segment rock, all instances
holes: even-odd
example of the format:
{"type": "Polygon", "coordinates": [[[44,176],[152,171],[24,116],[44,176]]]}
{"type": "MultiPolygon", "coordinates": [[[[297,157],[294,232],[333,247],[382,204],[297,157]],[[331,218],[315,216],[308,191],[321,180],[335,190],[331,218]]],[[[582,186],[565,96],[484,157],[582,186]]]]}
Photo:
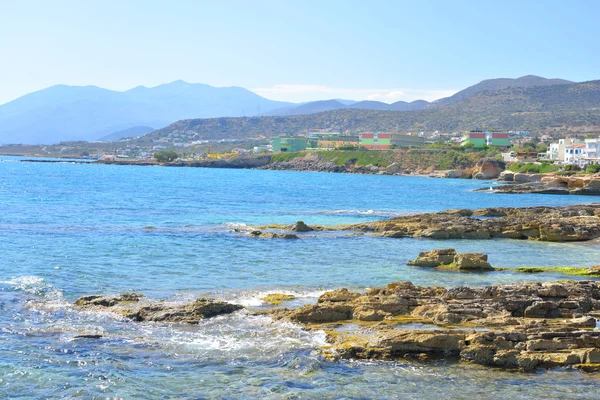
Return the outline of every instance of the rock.
{"type": "Polygon", "coordinates": [[[492,266],[488,262],[488,256],[484,254],[478,253],[464,253],[460,254],[456,254],[454,261],[456,267],[460,270],[467,270],[471,271],[476,270],[493,270],[492,266]]]}
{"type": "Polygon", "coordinates": [[[86,311],[107,312],[117,314],[138,322],[146,321],[184,323],[197,323],[202,319],[230,313],[242,309],[242,306],[204,298],[200,298],[189,303],[183,303],[166,302],[158,300],[151,300],[138,293],[125,293],[120,295],[100,295],[84,296],[77,299],[74,304],[78,309],[86,311]]]}
{"type": "Polygon", "coordinates": [[[265,302],[273,305],[278,306],[283,302],[292,300],[296,298],[294,295],[288,294],[277,293],[273,293],[265,296],[260,299],[265,302]]]}
{"type": "Polygon", "coordinates": [[[287,233],[261,233],[258,237],[262,238],[279,239],[299,239],[298,235],[287,233]]]}
{"type": "Polygon", "coordinates": [[[402,168],[400,164],[395,162],[386,167],[386,172],[390,174],[397,174],[401,172],[402,168]]]}
{"type": "Polygon", "coordinates": [[[537,174],[519,173],[515,173],[513,177],[514,182],[517,183],[525,183],[536,182],[540,182],[541,180],[544,176],[543,174],[537,174]]]}
{"type": "MultiPolygon", "coordinates": [[[[452,210],[435,213],[418,214],[347,226],[343,226],[343,230],[354,230],[366,232],[373,232],[378,235],[395,238],[407,237],[441,239],[480,239],[499,238],[532,239],[555,242],[566,241],[586,241],[600,237],[600,204],[594,204],[560,207],[495,208],[491,209],[471,210],[452,210]],[[486,216],[489,210],[489,216],[497,215],[497,218],[474,218],[467,216],[486,216]]],[[[319,229],[332,229],[320,227],[319,229]]],[[[512,187],[521,185],[509,185],[512,187]]]]}
{"type": "MultiPolygon", "coordinates": [[[[600,331],[592,330],[597,320],[589,313],[600,313],[600,281],[566,281],[543,283],[521,283],[472,287],[459,287],[448,290],[436,287],[418,287],[409,282],[394,282],[382,288],[372,288],[364,293],[356,293],[343,289],[325,293],[318,303],[291,310],[279,309],[271,312],[272,317],[306,324],[307,329],[325,330],[333,352],[341,358],[376,359],[416,358],[426,360],[431,355],[496,367],[531,371],[537,368],[575,367],[586,370],[593,370],[593,364],[600,363],[600,331]],[[403,329],[404,324],[411,322],[433,325],[431,330],[403,329]]],[[[478,254],[474,259],[485,261],[484,255],[478,254]]]]}
{"type": "Polygon", "coordinates": [[[355,298],[360,297],[358,293],[351,292],[345,288],[326,292],[318,298],[318,303],[329,302],[346,302],[355,298]]]}
{"type": "Polygon", "coordinates": [[[472,175],[471,171],[467,170],[456,169],[454,170],[449,170],[445,172],[444,177],[446,178],[450,178],[454,179],[458,178],[463,179],[471,179],[472,175]]]}
{"type": "Polygon", "coordinates": [[[409,261],[407,264],[412,266],[431,267],[443,267],[446,269],[466,270],[471,271],[480,270],[493,270],[492,266],[487,261],[487,255],[479,253],[467,253],[457,254],[455,249],[439,249],[426,252],[421,252],[417,259],[409,261]]]}
{"type": "Polygon", "coordinates": [[[453,263],[456,253],[455,249],[438,249],[425,252],[421,252],[417,259],[409,261],[408,265],[414,266],[429,267],[436,267],[442,265],[449,264],[453,263]]]}
{"type": "Polygon", "coordinates": [[[314,230],[314,229],[307,225],[302,221],[297,221],[291,228],[292,231],[301,232],[309,232],[314,230]]]}
{"type": "Polygon", "coordinates": [[[588,269],[588,274],[591,275],[600,275],[600,265],[595,265],[597,266],[593,266],[589,268],[588,269]]]}
{"type": "Polygon", "coordinates": [[[472,174],[473,179],[483,179],[481,180],[495,179],[499,177],[501,172],[505,169],[505,163],[502,161],[496,160],[492,158],[481,158],[477,163],[473,169],[472,174]]]}
{"type": "Polygon", "coordinates": [[[281,309],[275,311],[272,315],[274,319],[288,319],[295,322],[308,323],[312,323],[333,322],[347,320],[351,319],[353,314],[353,307],[344,303],[320,303],[318,304],[305,306],[300,308],[291,310],[281,309]]]}
{"type": "Polygon", "coordinates": [[[505,170],[506,171],[502,171],[499,176],[498,179],[499,180],[507,182],[514,182],[514,175],[515,173],[511,171],[505,170]]]}

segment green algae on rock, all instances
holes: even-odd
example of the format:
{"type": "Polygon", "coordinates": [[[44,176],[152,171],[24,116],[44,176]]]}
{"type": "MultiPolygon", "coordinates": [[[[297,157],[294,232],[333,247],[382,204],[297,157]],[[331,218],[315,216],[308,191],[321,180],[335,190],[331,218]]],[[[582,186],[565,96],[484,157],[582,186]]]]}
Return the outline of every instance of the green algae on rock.
{"type": "Polygon", "coordinates": [[[278,306],[283,302],[292,300],[296,298],[295,296],[290,294],[277,293],[273,293],[265,296],[261,298],[261,300],[272,305],[278,306]]]}

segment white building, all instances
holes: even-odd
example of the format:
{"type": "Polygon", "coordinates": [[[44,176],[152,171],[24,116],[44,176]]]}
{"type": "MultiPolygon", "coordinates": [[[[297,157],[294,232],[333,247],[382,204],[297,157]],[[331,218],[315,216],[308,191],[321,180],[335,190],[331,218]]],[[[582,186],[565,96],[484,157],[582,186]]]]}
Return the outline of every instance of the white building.
{"type": "Polygon", "coordinates": [[[580,163],[583,159],[587,158],[586,144],[576,139],[559,139],[557,143],[551,143],[547,152],[547,159],[568,163],[580,163]]]}
{"type": "Polygon", "coordinates": [[[590,139],[585,139],[585,142],[587,157],[590,161],[596,161],[596,162],[600,160],[600,138],[588,138],[590,139]]]}

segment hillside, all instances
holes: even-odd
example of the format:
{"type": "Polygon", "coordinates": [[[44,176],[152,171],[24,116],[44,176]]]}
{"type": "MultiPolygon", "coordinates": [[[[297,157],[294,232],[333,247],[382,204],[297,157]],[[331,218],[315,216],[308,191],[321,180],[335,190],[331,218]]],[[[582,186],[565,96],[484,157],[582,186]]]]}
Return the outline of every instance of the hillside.
{"type": "Polygon", "coordinates": [[[122,92],[114,91],[92,86],[74,86],[58,85],[26,95],[0,106],[0,143],[52,143],[69,140],[86,140],[91,141],[118,131],[139,126],[163,127],[177,120],[188,118],[207,118],[221,116],[232,116],[255,115],[261,112],[287,106],[291,103],[268,100],[248,90],[237,87],[218,88],[202,84],[192,84],[181,81],[176,81],[171,83],[149,88],[141,86],[122,92]]]}
{"type": "Polygon", "coordinates": [[[481,92],[461,102],[438,108],[419,111],[389,111],[344,109],[308,115],[270,117],[197,119],[179,121],[144,137],[145,140],[158,138],[174,133],[197,134],[198,138],[207,139],[256,137],[261,134],[266,136],[293,135],[309,129],[322,128],[330,128],[343,131],[393,131],[397,128],[401,131],[412,130],[417,123],[420,129],[433,130],[440,129],[443,122],[446,130],[464,130],[488,128],[520,130],[534,130],[555,125],[600,125],[600,80],[590,82],[521,88],[510,88],[497,91],[487,91],[481,92]]]}
{"type": "Polygon", "coordinates": [[[320,112],[332,111],[346,108],[353,109],[387,111],[414,111],[437,108],[463,101],[476,94],[485,91],[494,91],[509,88],[526,88],[536,86],[547,86],[574,83],[570,81],[561,79],[549,79],[532,75],[528,75],[516,79],[508,78],[502,78],[485,80],[458,92],[452,96],[440,99],[430,103],[424,100],[417,100],[412,102],[400,101],[390,104],[378,101],[361,101],[348,104],[333,100],[319,101],[311,102],[300,105],[295,105],[272,111],[263,113],[263,115],[270,116],[284,116],[310,114],[320,112]]]}
{"type": "Polygon", "coordinates": [[[485,91],[493,91],[511,88],[526,88],[536,86],[548,86],[575,83],[570,81],[561,79],[549,79],[533,75],[528,75],[515,79],[505,78],[501,78],[485,80],[458,92],[452,96],[440,99],[433,102],[427,106],[431,108],[445,106],[465,100],[478,93],[485,91]]]}
{"type": "Polygon", "coordinates": [[[110,134],[97,139],[99,141],[108,142],[113,141],[117,141],[124,138],[134,138],[140,136],[142,136],[154,131],[156,129],[148,126],[138,126],[130,128],[123,130],[118,131],[110,134]]]}

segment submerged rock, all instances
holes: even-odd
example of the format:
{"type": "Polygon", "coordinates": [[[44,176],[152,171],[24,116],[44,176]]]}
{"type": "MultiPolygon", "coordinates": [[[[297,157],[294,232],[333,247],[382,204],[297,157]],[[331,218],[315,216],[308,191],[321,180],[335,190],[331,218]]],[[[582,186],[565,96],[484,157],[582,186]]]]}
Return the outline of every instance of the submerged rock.
{"type": "Polygon", "coordinates": [[[138,293],[124,293],[119,295],[92,295],[79,297],[74,303],[75,307],[81,310],[88,311],[111,312],[138,322],[149,321],[158,322],[197,323],[202,319],[230,313],[242,309],[242,306],[205,298],[201,298],[185,304],[158,300],[151,300],[138,293]]]}
{"type": "Polygon", "coordinates": [[[315,304],[291,310],[281,309],[272,312],[273,318],[291,320],[305,325],[307,329],[325,329],[331,351],[343,358],[374,359],[419,358],[440,357],[467,361],[483,365],[529,371],[538,368],[573,367],[591,371],[600,360],[600,332],[595,330],[596,320],[595,315],[600,315],[600,283],[588,281],[507,284],[482,287],[459,287],[448,290],[438,287],[418,287],[409,282],[397,282],[382,288],[373,288],[364,293],[354,293],[344,289],[323,294],[315,304]],[[402,327],[407,323],[416,321],[422,326],[430,325],[432,329],[402,327]],[[342,329],[335,330],[346,322],[353,322],[342,329]]]}

